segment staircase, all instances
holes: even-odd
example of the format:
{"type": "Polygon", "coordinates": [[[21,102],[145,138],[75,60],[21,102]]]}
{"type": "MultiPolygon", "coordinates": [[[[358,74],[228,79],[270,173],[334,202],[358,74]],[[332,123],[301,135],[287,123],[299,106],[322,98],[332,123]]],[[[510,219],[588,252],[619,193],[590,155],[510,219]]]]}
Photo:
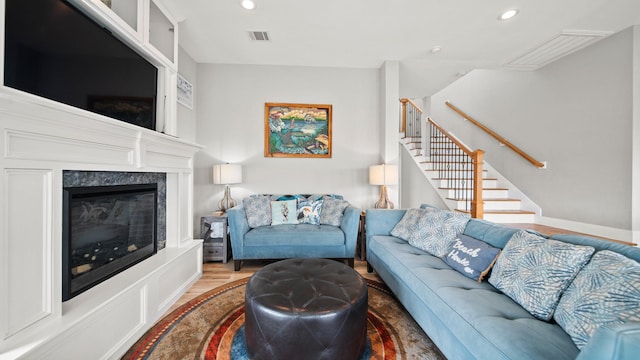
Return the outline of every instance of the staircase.
{"type": "MultiPolygon", "coordinates": [[[[401,133],[401,142],[423,172],[426,178],[437,191],[443,201],[450,209],[469,213],[472,190],[470,184],[472,177],[471,171],[465,163],[456,160],[456,145],[450,139],[445,136],[432,135],[428,140],[431,156],[423,153],[421,136],[405,136],[405,133],[401,133]]],[[[482,194],[484,214],[483,219],[498,223],[534,223],[536,211],[523,210],[523,201],[506,186],[500,185],[508,182],[492,169],[490,173],[488,164],[483,163],[482,180],[482,194]]]]}

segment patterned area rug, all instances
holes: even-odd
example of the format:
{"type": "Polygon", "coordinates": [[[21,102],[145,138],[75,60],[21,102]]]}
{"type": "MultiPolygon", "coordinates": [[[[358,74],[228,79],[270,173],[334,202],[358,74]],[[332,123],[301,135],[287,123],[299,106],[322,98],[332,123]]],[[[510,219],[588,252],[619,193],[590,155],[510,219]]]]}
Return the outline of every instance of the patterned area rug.
{"type": "MultiPolygon", "coordinates": [[[[220,359],[243,360],[248,358],[244,341],[244,302],[245,286],[249,278],[245,278],[209,291],[188,302],[162,319],[147,332],[121,359],[220,359]]],[[[440,360],[445,359],[437,348],[385,286],[375,281],[367,280],[369,295],[368,327],[368,345],[361,359],[427,359],[440,360]]]]}

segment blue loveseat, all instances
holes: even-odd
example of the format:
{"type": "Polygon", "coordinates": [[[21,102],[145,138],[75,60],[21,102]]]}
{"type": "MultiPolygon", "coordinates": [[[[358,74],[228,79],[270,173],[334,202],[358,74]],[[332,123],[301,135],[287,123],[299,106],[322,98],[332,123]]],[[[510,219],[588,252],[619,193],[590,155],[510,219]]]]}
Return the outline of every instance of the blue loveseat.
{"type": "MultiPolygon", "coordinates": [[[[240,269],[243,260],[271,259],[302,258],[321,258],[346,259],[353,268],[361,210],[351,205],[344,210],[340,226],[325,225],[300,224],[291,224],[269,225],[251,228],[247,219],[246,209],[242,204],[227,210],[235,272],[240,269]]],[[[273,200],[279,199],[286,195],[264,195],[273,200]]],[[[339,195],[330,195],[335,198],[344,199],[339,195]]]]}
{"type": "MultiPolygon", "coordinates": [[[[400,301],[448,359],[580,359],[584,360],[621,359],[637,359],[640,354],[640,323],[629,323],[601,326],[580,352],[570,336],[554,321],[538,320],[509,297],[503,294],[486,281],[477,282],[454,270],[441,259],[410,245],[407,241],[390,235],[394,227],[402,218],[406,210],[385,210],[369,209],[366,216],[367,258],[369,269],[373,268],[395,294],[400,301]]],[[[463,233],[502,249],[512,237],[519,230],[481,220],[470,219],[463,233]]],[[[605,249],[622,254],[631,259],[640,262],[640,249],[634,247],[577,235],[554,235],[552,239],[574,244],[593,246],[596,252],[605,249]]]]}

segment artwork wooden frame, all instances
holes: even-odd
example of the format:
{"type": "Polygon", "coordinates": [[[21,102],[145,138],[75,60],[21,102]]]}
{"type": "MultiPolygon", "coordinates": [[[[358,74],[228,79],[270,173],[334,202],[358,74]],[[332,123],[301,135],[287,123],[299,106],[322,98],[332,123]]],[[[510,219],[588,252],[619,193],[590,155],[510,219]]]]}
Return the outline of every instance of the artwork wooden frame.
{"type": "Polygon", "coordinates": [[[265,103],[264,112],[264,157],[299,158],[331,158],[332,154],[332,105],[322,104],[265,103]]]}

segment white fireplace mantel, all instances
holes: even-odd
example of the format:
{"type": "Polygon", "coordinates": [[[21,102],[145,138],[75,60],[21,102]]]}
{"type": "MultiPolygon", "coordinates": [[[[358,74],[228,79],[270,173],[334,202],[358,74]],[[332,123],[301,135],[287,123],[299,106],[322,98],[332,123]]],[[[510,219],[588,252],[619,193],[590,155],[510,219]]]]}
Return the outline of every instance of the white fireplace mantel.
{"type": "Polygon", "coordinates": [[[180,139],[46,100],[36,101],[0,89],[0,169],[0,358],[69,358],[70,353],[76,358],[119,358],[202,274],[202,245],[192,236],[193,158],[200,146],[180,139]],[[167,247],[149,258],[66,302],[61,302],[62,194],[62,170],[161,172],[167,173],[167,247]]]}

